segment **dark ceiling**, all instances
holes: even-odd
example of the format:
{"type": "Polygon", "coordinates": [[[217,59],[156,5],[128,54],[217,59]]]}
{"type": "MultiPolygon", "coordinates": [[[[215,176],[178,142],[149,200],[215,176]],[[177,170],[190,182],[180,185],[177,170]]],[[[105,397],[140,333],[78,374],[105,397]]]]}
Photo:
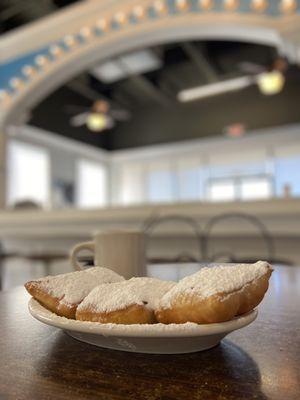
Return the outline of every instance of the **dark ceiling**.
{"type": "Polygon", "coordinates": [[[294,66],[289,66],[286,75],[286,83],[282,92],[276,95],[268,96],[262,95],[255,84],[245,89],[187,103],[180,103],[177,99],[177,94],[184,89],[247,75],[257,68],[269,69],[278,55],[274,48],[253,44],[222,41],[207,41],[203,42],[176,43],[163,45],[146,50],[147,55],[155,61],[152,67],[140,72],[128,72],[118,77],[111,77],[115,69],[121,68],[124,73],[125,56],[110,61],[106,66],[105,74],[102,66],[97,65],[53,93],[32,111],[30,124],[80,141],[111,150],[190,139],[207,136],[221,134],[226,126],[238,122],[244,124],[248,130],[299,122],[300,118],[298,107],[300,103],[300,70],[294,66]],[[70,125],[70,118],[78,113],[90,110],[94,101],[103,97],[115,108],[125,110],[131,114],[130,120],[123,122],[117,121],[113,129],[95,133],[89,131],[85,125],[75,128],[70,125]]]}
{"type": "Polygon", "coordinates": [[[80,0],[0,0],[0,34],[11,30],[34,21],[38,19],[46,16],[64,7],[79,1],[80,0]]]}

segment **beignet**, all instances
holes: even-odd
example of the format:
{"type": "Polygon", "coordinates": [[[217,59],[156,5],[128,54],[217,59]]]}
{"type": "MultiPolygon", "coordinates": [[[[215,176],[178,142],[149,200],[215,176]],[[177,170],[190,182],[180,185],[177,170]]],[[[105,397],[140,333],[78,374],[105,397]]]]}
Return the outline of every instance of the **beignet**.
{"type": "Polygon", "coordinates": [[[155,313],[157,320],[165,324],[176,323],[194,322],[199,324],[223,322],[230,320],[235,316],[250,311],[259,304],[268,288],[268,282],[272,272],[270,265],[266,262],[260,261],[254,264],[239,264],[231,266],[220,266],[208,268],[203,268],[196,273],[183,279],[175,286],[163,296],[155,313]]]}
{"type": "Polygon", "coordinates": [[[53,276],[49,276],[41,278],[37,280],[26,282],[25,287],[30,294],[45,307],[56,314],[67,318],[74,319],[77,307],[93,288],[101,284],[106,283],[119,282],[124,280],[124,278],[113,271],[106,268],[98,267],[94,267],[81,271],[72,272],[53,276]]]}
{"type": "Polygon", "coordinates": [[[76,315],[76,319],[84,321],[90,321],[104,323],[131,324],[150,324],[156,322],[154,310],[157,306],[159,301],[163,295],[175,285],[175,282],[162,281],[158,279],[144,277],[142,278],[131,278],[130,280],[117,283],[100,285],[93,289],[87,297],[82,302],[77,309],[76,315]]]}

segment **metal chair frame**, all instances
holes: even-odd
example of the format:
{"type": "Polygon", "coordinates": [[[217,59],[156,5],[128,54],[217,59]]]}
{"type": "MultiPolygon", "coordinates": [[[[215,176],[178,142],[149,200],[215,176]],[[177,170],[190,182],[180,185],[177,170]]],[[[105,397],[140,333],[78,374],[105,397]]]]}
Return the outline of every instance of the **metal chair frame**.
{"type": "Polygon", "coordinates": [[[213,258],[208,256],[208,248],[209,240],[213,227],[218,223],[225,220],[232,219],[241,219],[245,220],[249,222],[257,228],[258,228],[259,232],[265,243],[267,251],[267,260],[273,260],[275,253],[275,247],[273,239],[265,225],[256,217],[252,215],[244,213],[233,212],[231,213],[221,214],[211,218],[207,223],[204,228],[203,238],[202,243],[203,244],[202,253],[206,259],[211,260],[213,258]]]}
{"type": "MultiPolygon", "coordinates": [[[[202,231],[199,225],[193,218],[186,216],[182,215],[172,214],[173,215],[160,216],[156,216],[152,217],[145,221],[143,226],[143,230],[146,234],[147,239],[149,239],[149,233],[151,234],[152,232],[158,225],[172,221],[178,221],[182,222],[191,227],[194,233],[197,240],[198,249],[199,253],[199,262],[203,257],[202,251],[204,247],[202,241],[203,243],[203,236],[202,231]]],[[[147,244],[148,240],[146,240],[146,250],[147,248],[147,244]]]]}

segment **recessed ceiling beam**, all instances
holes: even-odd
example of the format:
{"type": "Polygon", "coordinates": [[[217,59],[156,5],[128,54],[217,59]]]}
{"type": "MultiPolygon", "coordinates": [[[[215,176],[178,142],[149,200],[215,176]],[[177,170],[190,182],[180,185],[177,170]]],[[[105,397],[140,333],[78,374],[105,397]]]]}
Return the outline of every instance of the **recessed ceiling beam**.
{"type": "Polygon", "coordinates": [[[156,86],[142,74],[137,74],[133,75],[124,62],[120,59],[117,61],[123,70],[128,72],[127,77],[128,75],[128,81],[132,83],[132,85],[157,103],[165,107],[170,107],[172,103],[168,96],[164,93],[156,86]]]}
{"type": "Polygon", "coordinates": [[[207,82],[210,83],[218,81],[219,79],[214,69],[211,64],[204,55],[203,52],[201,52],[191,43],[188,43],[188,42],[181,45],[182,48],[195,65],[201,74],[203,76],[204,76],[207,82]]]}
{"type": "Polygon", "coordinates": [[[127,108],[122,105],[121,104],[122,102],[117,100],[108,98],[97,91],[88,86],[87,82],[86,84],[86,79],[82,78],[82,79],[78,78],[73,80],[66,85],[68,88],[93,102],[94,102],[100,99],[104,100],[111,104],[115,104],[115,105],[123,109],[127,108]]]}
{"type": "Polygon", "coordinates": [[[3,22],[13,17],[15,17],[21,14],[24,17],[30,21],[31,18],[41,17],[46,15],[52,11],[58,9],[48,0],[42,2],[30,1],[9,0],[3,8],[3,11],[0,12],[0,20],[3,22]]]}
{"type": "Polygon", "coordinates": [[[157,87],[146,78],[143,76],[139,75],[135,75],[128,78],[130,82],[132,82],[133,86],[155,101],[156,102],[165,107],[169,107],[172,103],[170,99],[157,87]]]}
{"type": "Polygon", "coordinates": [[[98,92],[94,90],[82,83],[76,80],[72,80],[71,82],[67,83],[67,85],[66,85],[68,88],[93,102],[100,99],[100,98],[104,99],[104,96],[100,95],[98,92]]]}

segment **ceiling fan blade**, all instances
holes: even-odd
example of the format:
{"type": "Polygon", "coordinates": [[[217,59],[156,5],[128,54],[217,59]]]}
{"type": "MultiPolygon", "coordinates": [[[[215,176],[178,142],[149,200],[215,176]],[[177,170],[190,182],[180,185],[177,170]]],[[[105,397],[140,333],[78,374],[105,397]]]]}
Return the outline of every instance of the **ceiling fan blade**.
{"type": "Polygon", "coordinates": [[[257,64],[250,62],[245,61],[245,62],[238,63],[238,66],[240,70],[246,73],[251,74],[256,74],[264,72],[267,68],[265,66],[258,64],[257,64]]]}
{"type": "Polygon", "coordinates": [[[74,127],[78,127],[83,126],[86,122],[87,118],[89,114],[89,112],[85,112],[76,115],[70,118],[70,125],[74,127]]]}
{"type": "Polygon", "coordinates": [[[66,113],[80,113],[89,110],[89,107],[85,106],[75,105],[68,104],[64,106],[63,109],[66,113]]]}
{"type": "Polygon", "coordinates": [[[112,129],[115,125],[115,123],[114,119],[109,116],[107,116],[107,120],[105,129],[107,130],[108,129],[112,129]]]}
{"type": "Polygon", "coordinates": [[[109,113],[112,117],[113,118],[120,121],[128,121],[131,117],[131,113],[129,111],[121,109],[111,109],[109,112],[109,113]]]}

